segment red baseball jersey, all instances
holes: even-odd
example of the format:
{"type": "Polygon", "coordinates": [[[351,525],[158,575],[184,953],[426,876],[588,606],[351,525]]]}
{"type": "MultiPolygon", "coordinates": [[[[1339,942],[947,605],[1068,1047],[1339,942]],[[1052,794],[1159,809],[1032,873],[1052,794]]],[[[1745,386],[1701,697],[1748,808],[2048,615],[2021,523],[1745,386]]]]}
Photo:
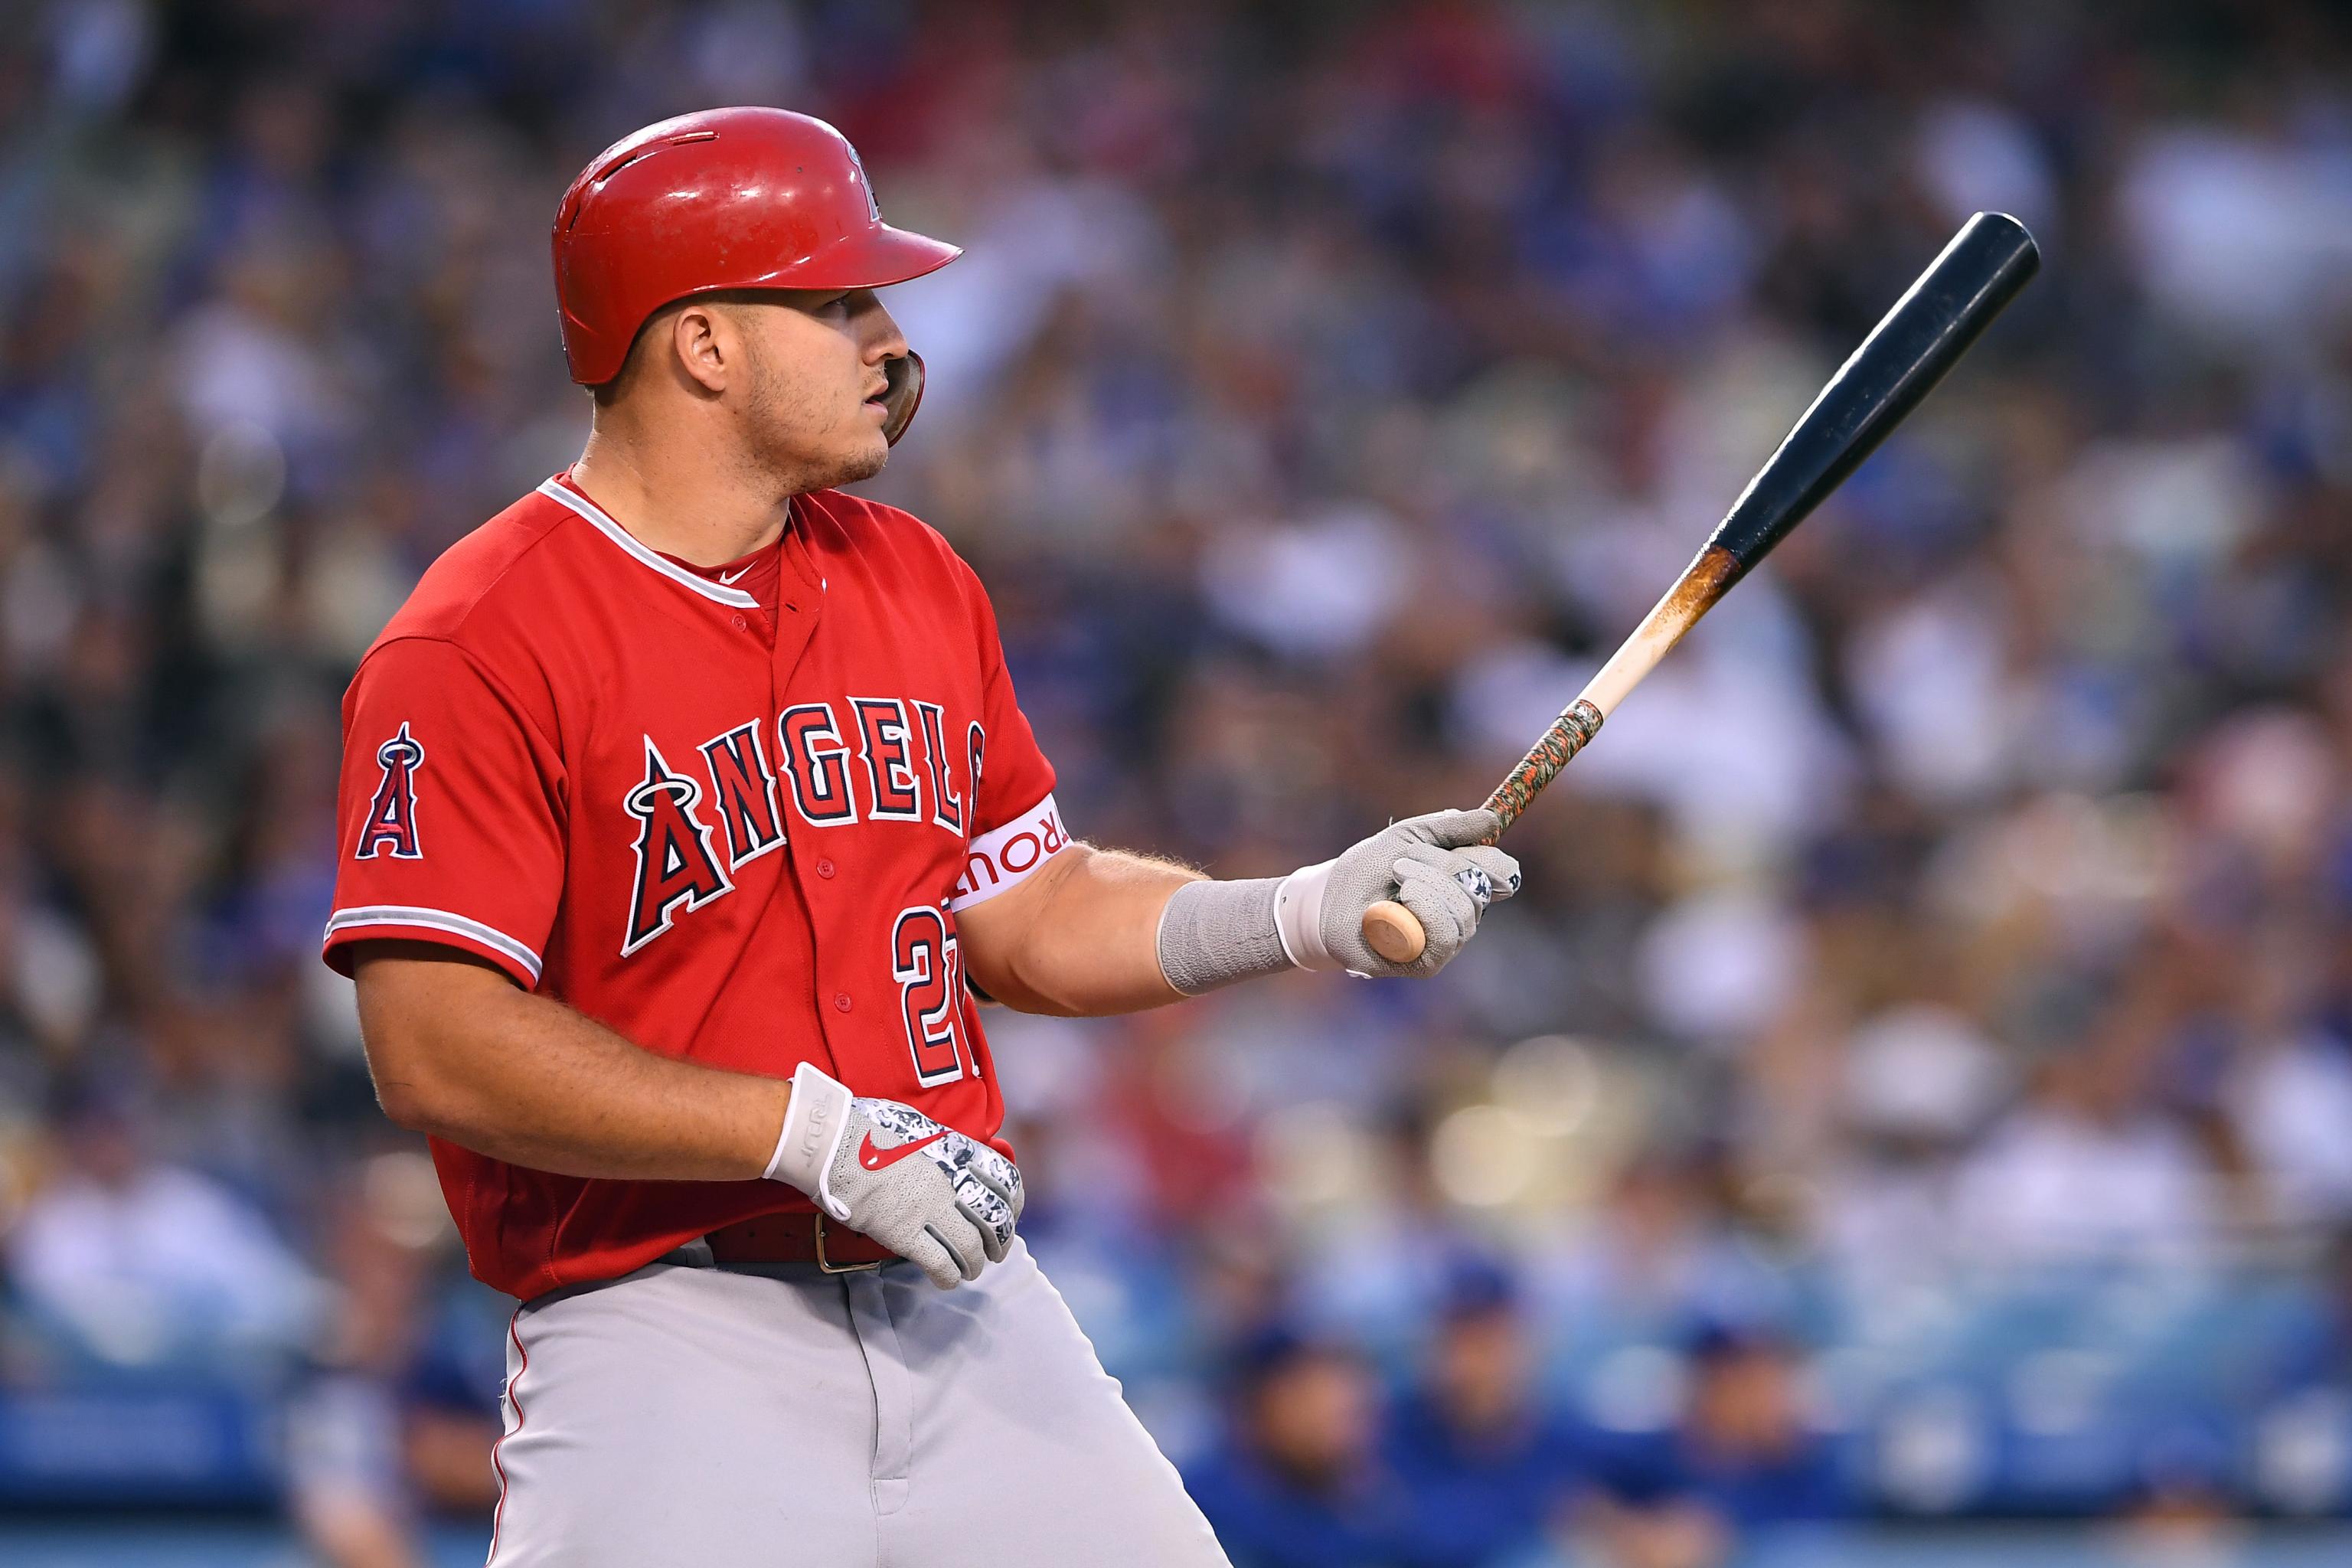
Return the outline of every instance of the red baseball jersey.
{"type": "MultiPolygon", "coordinates": [[[[1054,776],[1015,701],[988,599],[974,574],[935,531],[907,513],[833,490],[799,497],[779,543],[719,570],[697,568],[649,550],[560,476],[457,543],[435,563],[365,657],[344,700],[339,874],[324,957],[348,973],[352,943],[388,937],[447,944],[499,965],[520,985],[572,1006],[652,1052],[782,1079],[810,1059],[859,1093],[901,1100],[961,1131],[993,1140],[1003,1104],[959,954],[956,913],[1030,877],[1066,843],[1052,795],[1054,776]]],[[[520,1168],[435,1140],[432,1153],[476,1275],[517,1297],[627,1272],[712,1228],[810,1203],[783,1184],[582,1179],[520,1168]]]]}

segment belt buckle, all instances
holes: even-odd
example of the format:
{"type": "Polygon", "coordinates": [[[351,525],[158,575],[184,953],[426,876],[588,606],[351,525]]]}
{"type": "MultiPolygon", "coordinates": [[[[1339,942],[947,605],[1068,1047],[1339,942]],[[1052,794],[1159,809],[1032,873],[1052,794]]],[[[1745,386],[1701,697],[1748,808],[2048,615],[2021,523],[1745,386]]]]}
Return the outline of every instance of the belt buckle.
{"type": "Polygon", "coordinates": [[[833,1275],[877,1270],[881,1265],[878,1259],[865,1262],[837,1265],[828,1261],[825,1250],[825,1215],[820,1211],[815,1215],[813,1238],[816,1262],[822,1273],[833,1275]]]}

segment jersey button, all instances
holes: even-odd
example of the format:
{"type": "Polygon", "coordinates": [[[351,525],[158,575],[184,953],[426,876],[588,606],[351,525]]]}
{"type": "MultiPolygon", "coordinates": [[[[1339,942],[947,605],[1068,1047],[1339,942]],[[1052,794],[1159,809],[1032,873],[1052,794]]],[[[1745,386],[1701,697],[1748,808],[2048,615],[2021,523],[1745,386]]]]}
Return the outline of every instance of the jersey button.
{"type": "Polygon", "coordinates": [[[732,616],[732,626],[739,630],[748,630],[750,624],[746,616],[739,612],[732,616]]]}
{"type": "Polygon", "coordinates": [[[821,858],[814,863],[814,869],[817,876],[823,879],[832,879],[836,874],[836,864],[828,858],[821,858]]]}
{"type": "Polygon", "coordinates": [[[846,1014],[852,1010],[852,999],[846,992],[835,993],[834,999],[834,1005],[838,1012],[846,1014]]]}

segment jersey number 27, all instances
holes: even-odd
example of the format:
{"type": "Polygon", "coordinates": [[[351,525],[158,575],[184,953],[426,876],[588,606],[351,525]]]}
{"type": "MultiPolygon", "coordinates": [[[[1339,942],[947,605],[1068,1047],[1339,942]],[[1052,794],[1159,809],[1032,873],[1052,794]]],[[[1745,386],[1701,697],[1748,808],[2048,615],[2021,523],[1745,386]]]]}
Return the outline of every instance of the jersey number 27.
{"type": "Polygon", "coordinates": [[[918,1083],[929,1088],[961,1079],[966,1070],[960,1036],[961,1002],[963,989],[959,942],[937,907],[917,906],[902,910],[895,922],[892,942],[893,975],[901,987],[901,1009],[918,1083]]]}

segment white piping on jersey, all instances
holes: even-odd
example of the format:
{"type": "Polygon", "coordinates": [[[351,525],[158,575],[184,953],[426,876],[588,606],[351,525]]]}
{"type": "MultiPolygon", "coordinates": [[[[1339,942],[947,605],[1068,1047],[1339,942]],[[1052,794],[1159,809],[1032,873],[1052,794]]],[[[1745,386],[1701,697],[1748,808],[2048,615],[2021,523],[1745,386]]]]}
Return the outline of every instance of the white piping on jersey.
{"type": "Polygon", "coordinates": [[[541,959],[527,944],[488,925],[448,911],[415,906],[362,906],[334,911],[327,923],[324,935],[331,938],[339,931],[383,927],[410,927],[438,931],[466,937],[513,960],[527,971],[534,984],[541,978],[541,959]]]}
{"type": "Polygon", "coordinates": [[[711,600],[737,608],[760,608],[758,598],[747,592],[716,584],[670,562],[635,538],[594,504],[551,478],[537,487],[540,493],[561,503],[593,525],[642,564],[711,600]]]}

